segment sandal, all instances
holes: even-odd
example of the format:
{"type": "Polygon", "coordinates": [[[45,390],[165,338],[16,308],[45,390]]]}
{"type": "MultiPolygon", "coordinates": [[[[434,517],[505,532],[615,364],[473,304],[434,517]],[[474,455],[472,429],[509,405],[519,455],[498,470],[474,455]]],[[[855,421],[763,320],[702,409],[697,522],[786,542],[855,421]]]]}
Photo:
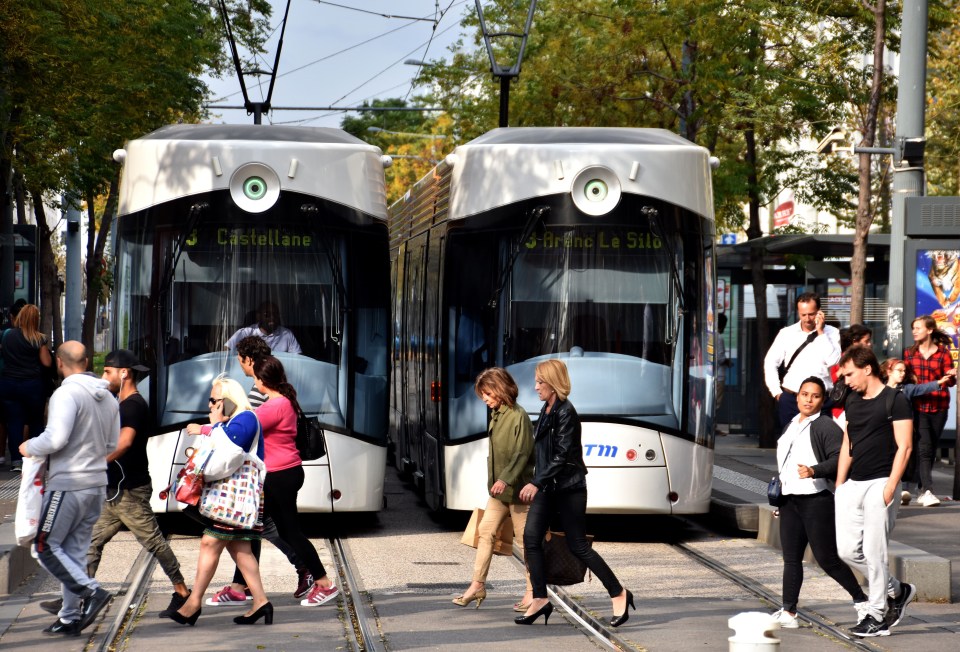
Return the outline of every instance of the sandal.
{"type": "Polygon", "coordinates": [[[513,605],[513,611],[521,613],[525,613],[529,607],[531,603],[524,603],[521,601],[519,601],[513,605]]]}

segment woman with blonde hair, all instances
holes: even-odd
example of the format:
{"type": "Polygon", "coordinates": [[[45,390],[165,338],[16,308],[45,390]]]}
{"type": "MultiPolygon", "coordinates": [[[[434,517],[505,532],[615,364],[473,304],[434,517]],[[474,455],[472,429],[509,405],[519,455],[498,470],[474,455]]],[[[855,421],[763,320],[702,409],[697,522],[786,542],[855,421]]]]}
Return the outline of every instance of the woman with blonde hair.
{"type": "MultiPolygon", "coordinates": [[[[478,528],[478,542],[472,584],[452,602],[459,606],[466,606],[476,599],[478,609],[486,597],[485,582],[489,569],[498,530],[507,517],[511,518],[515,536],[522,540],[529,506],[519,500],[518,489],[533,479],[533,443],[532,424],[525,410],[515,402],[520,391],[511,375],[503,368],[495,367],[480,372],[475,383],[475,392],[491,411],[489,426],[488,479],[488,501],[478,528]]],[[[526,592],[523,599],[514,605],[514,611],[525,612],[532,599],[532,588],[528,574],[526,592]]]]}
{"type": "Polygon", "coordinates": [[[524,615],[515,618],[515,623],[530,625],[542,614],[546,625],[554,607],[547,597],[543,542],[551,521],[556,517],[564,531],[570,552],[583,561],[601,582],[611,598],[614,616],[609,622],[611,627],[618,627],[629,619],[628,607],[634,607],[632,592],[624,588],[603,559],[590,545],[586,537],[587,469],[584,462],[581,441],[581,425],[578,414],[568,399],[571,384],[566,365],[560,359],[548,359],[536,365],[535,388],[540,399],[544,401],[535,430],[535,472],[533,480],[520,490],[520,499],[531,504],[523,539],[527,564],[533,588],[533,599],[524,615]]]}
{"type": "Polygon", "coordinates": [[[20,311],[14,321],[14,327],[0,334],[0,353],[3,363],[0,373],[0,384],[6,416],[6,426],[13,470],[19,472],[22,466],[22,458],[18,450],[23,440],[24,425],[28,426],[30,437],[39,434],[43,429],[43,414],[47,395],[45,379],[53,360],[46,338],[39,330],[40,320],[39,308],[32,304],[27,304],[20,311]]]}
{"type": "MultiPolygon", "coordinates": [[[[205,526],[201,542],[193,591],[178,611],[171,612],[171,617],[176,623],[194,625],[201,614],[203,596],[216,571],[221,553],[225,547],[242,572],[254,600],[245,615],[234,618],[236,624],[254,624],[263,616],[267,625],[273,623],[273,606],[266,597],[260,575],[258,562],[251,549],[251,541],[259,538],[259,531],[235,528],[219,523],[200,514],[194,506],[188,506],[184,512],[205,526]]],[[[191,435],[208,435],[214,428],[221,428],[232,441],[244,450],[249,450],[256,439],[256,456],[264,460],[264,443],[259,422],[241,385],[236,381],[221,375],[214,379],[208,401],[210,425],[188,424],[187,433],[191,435]]]]}

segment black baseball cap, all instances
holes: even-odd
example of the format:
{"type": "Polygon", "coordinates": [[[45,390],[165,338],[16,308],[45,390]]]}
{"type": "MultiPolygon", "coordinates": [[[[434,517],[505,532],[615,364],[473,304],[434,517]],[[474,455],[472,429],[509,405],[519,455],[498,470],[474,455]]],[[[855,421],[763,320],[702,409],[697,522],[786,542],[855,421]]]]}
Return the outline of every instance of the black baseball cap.
{"type": "Polygon", "coordinates": [[[149,368],[141,364],[133,352],[126,349],[119,349],[109,353],[106,357],[104,363],[104,367],[120,368],[125,369],[130,369],[142,372],[148,372],[149,368]]]}

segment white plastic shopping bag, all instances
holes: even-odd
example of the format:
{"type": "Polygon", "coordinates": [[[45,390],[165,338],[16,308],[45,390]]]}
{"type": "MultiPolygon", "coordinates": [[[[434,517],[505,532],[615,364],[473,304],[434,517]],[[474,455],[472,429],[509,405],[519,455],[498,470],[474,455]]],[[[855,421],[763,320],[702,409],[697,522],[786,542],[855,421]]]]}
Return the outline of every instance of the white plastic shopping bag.
{"type": "Polygon", "coordinates": [[[32,543],[37,533],[42,506],[42,496],[44,488],[44,479],[47,457],[24,457],[22,463],[21,484],[16,508],[15,523],[15,535],[20,546],[29,547],[32,543]]]}

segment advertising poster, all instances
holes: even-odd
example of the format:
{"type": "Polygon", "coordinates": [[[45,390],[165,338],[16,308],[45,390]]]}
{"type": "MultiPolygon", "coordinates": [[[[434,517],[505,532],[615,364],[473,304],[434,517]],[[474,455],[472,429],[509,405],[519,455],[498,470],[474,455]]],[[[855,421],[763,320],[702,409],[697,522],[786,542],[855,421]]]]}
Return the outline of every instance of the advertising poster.
{"type": "Polygon", "coordinates": [[[960,331],[960,250],[921,250],[917,252],[916,300],[915,315],[931,315],[937,323],[939,329],[951,337],[953,359],[956,364],[958,352],[958,331],[960,331]]]}
{"type": "MultiPolygon", "coordinates": [[[[930,315],[937,323],[937,327],[951,338],[951,354],[954,364],[957,365],[960,346],[960,268],[960,250],[932,249],[917,251],[916,295],[915,316],[930,315]]],[[[950,408],[947,418],[947,430],[952,430],[956,420],[955,408],[957,387],[950,388],[950,408]]],[[[905,323],[905,329],[910,327],[905,323]]]]}

